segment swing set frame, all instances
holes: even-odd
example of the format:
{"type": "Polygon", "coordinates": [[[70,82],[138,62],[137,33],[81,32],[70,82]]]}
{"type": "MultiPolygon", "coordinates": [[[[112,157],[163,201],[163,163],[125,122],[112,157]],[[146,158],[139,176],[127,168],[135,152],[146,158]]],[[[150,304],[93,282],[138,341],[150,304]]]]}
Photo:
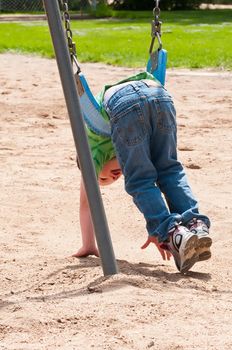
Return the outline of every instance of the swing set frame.
{"type": "Polygon", "coordinates": [[[67,43],[63,28],[59,6],[57,0],[43,0],[53,44],[58,68],[64,95],[69,116],[72,132],[82,174],[89,205],[101,261],[104,276],[116,274],[118,273],[118,269],[113,249],[107,221],[99,188],[91,155],[87,137],[79,99],[73,72],[73,69],[67,43]]]}
{"type": "MultiPolygon", "coordinates": [[[[110,137],[110,125],[103,118],[100,113],[100,107],[93,95],[84,76],[81,72],[80,66],[77,60],[76,50],[76,46],[72,39],[72,32],[70,26],[70,18],[68,10],[68,0],[62,0],[63,10],[64,26],[63,24],[58,0],[43,0],[45,10],[55,53],[58,68],[69,117],[73,136],[81,171],[88,200],[96,238],[102,265],[104,276],[117,274],[118,270],[104,208],[89,146],[86,132],[85,123],[96,133],[106,137],[110,137]],[[75,75],[73,69],[73,62],[77,69],[75,75]]],[[[161,34],[161,23],[159,20],[160,9],[159,8],[159,0],[156,0],[156,7],[152,10],[155,18],[152,22],[152,29],[151,34],[152,38],[149,51],[150,57],[147,64],[147,71],[151,74],[164,85],[165,79],[167,56],[167,52],[162,49],[161,34]],[[155,41],[156,37],[159,45],[157,50],[153,51],[155,41]]]]}

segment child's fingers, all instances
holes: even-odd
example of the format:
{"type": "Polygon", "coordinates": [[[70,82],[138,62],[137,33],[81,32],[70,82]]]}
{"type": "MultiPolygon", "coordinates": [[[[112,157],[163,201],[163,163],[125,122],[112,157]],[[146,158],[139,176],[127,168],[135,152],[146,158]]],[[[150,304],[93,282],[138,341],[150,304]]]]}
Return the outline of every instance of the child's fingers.
{"type": "Polygon", "coordinates": [[[158,249],[161,255],[163,260],[166,260],[166,256],[165,251],[157,246],[158,249]]]}
{"type": "Polygon", "coordinates": [[[159,243],[156,237],[153,237],[149,236],[147,240],[141,247],[141,249],[144,249],[148,247],[150,243],[151,243],[155,244],[157,248],[159,251],[160,255],[161,255],[163,260],[170,260],[171,256],[171,253],[168,251],[162,248],[159,243]]]}
{"type": "Polygon", "coordinates": [[[149,239],[149,237],[146,242],[141,246],[141,249],[144,249],[148,247],[148,246],[151,242],[149,239]]]}

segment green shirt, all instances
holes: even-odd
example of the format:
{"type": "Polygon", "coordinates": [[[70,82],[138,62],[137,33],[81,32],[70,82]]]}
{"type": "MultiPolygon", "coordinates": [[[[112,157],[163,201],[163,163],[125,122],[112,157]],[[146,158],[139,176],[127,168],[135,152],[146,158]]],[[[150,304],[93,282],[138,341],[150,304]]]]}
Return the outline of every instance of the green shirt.
{"type": "MultiPolygon", "coordinates": [[[[115,157],[115,151],[110,137],[106,137],[98,135],[91,130],[91,129],[87,127],[87,134],[89,142],[90,148],[94,163],[97,175],[98,176],[103,167],[107,162],[115,157]]],[[[109,120],[109,118],[103,106],[103,101],[105,92],[111,87],[125,82],[132,81],[137,81],[141,80],[146,79],[154,80],[159,83],[154,77],[153,75],[147,72],[143,72],[125,79],[120,81],[115,84],[110,85],[106,85],[100,93],[96,98],[100,105],[101,109],[101,113],[104,119],[109,120]]]]}

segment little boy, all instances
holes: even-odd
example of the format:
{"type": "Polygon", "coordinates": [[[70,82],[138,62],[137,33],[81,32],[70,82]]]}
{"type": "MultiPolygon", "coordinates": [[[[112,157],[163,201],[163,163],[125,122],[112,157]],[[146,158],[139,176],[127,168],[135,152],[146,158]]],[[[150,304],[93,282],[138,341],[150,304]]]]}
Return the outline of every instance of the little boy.
{"type": "MultiPolygon", "coordinates": [[[[111,126],[111,139],[94,134],[91,130],[87,130],[91,151],[100,185],[106,185],[116,181],[122,173],[125,181],[125,189],[132,197],[135,204],[144,215],[148,237],[147,241],[142,248],[146,248],[150,243],[154,243],[159,250],[164,260],[173,255],[177,267],[180,272],[187,272],[197,261],[208,260],[211,256],[210,247],[212,243],[209,233],[210,220],[198,212],[198,204],[188,184],[185,172],[177,157],[176,118],[175,108],[171,97],[161,84],[149,73],[143,72],[111,86],[106,86],[100,97],[103,118],[109,118],[111,126]]],[[[79,257],[93,254],[98,256],[98,251],[95,244],[94,231],[85,190],[82,182],[81,186],[80,211],[80,220],[83,245],[74,256],[79,257]]]]}

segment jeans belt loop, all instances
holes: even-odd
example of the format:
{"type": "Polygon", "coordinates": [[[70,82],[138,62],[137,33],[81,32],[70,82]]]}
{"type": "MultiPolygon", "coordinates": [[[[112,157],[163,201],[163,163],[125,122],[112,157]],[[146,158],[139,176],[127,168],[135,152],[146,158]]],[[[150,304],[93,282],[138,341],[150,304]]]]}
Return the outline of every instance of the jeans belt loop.
{"type": "Polygon", "coordinates": [[[104,105],[107,105],[109,101],[114,94],[119,91],[123,88],[128,85],[132,85],[135,90],[135,91],[139,91],[140,89],[141,88],[136,85],[139,82],[141,82],[145,84],[148,88],[153,87],[159,87],[159,83],[156,82],[156,81],[148,79],[142,79],[144,80],[134,81],[130,81],[117,85],[111,87],[105,92],[104,99],[104,105]]]}

